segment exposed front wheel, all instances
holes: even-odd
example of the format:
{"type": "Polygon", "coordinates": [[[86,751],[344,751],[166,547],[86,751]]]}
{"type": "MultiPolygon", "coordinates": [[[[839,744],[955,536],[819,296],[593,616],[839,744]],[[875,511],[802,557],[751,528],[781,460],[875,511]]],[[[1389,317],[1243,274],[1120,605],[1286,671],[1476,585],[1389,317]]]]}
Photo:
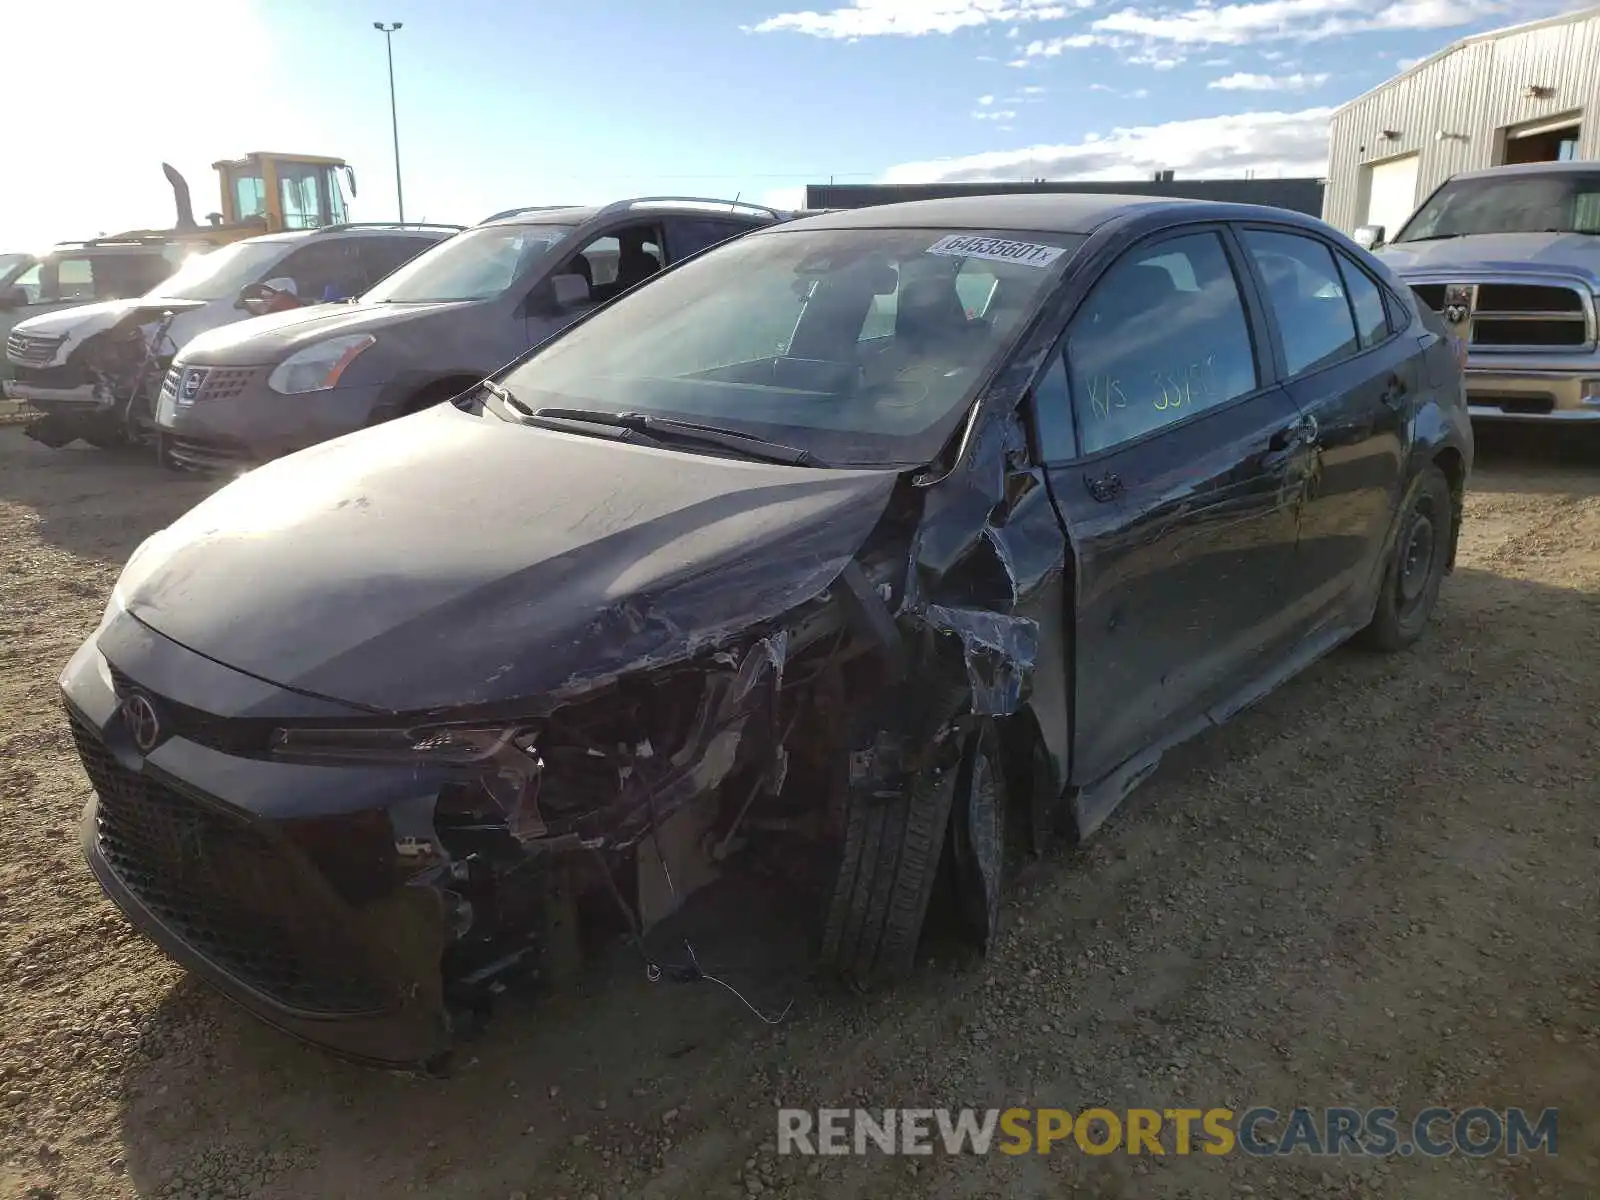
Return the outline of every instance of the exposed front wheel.
{"type": "Polygon", "coordinates": [[[1414,643],[1423,631],[1436,604],[1446,570],[1453,527],[1453,500],[1447,479],[1438,467],[1429,465],[1415,487],[1401,517],[1399,530],[1386,572],[1374,617],[1361,638],[1370,648],[1388,652],[1398,651],[1414,643]]]}
{"type": "Polygon", "coordinates": [[[930,771],[918,774],[900,797],[850,798],[835,885],[829,905],[822,950],[824,963],[858,986],[910,974],[933,891],[957,780],[954,770],[937,775],[930,771]]]}

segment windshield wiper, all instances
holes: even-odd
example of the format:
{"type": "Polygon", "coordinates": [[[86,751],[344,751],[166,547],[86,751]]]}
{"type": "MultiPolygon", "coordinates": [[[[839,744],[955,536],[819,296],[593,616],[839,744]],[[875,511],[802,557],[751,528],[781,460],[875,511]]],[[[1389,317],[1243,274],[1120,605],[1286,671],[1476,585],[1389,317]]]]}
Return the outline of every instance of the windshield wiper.
{"type": "Polygon", "coordinates": [[[1428,235],[1422,235],[1398,239],[1393,244],[1404,244],[1412,242],[1419,242],[1437,240],[1448,240],[1472,235],[1461,233],[1436,233],[1428,235]]]}
{"type": "Polygon", "coordinates": [[[820,465],[810,450],[774,442],[757,436],[709,426],[639,413],[567,408],[541,408],[532,414],[533,419],[573,421],[623,429],[660,438],[670,438],[685,442],[728,449],[750,458],[787,465],[804,466],[820,465]]]}
{"type": "Polygon", "coordinates": [[[485,378],[480,384],[481,389],[510,409],[520,414],[524,417],[531,417],[535,415],[535,410],[519,399],[507,389],[485,378]]]}

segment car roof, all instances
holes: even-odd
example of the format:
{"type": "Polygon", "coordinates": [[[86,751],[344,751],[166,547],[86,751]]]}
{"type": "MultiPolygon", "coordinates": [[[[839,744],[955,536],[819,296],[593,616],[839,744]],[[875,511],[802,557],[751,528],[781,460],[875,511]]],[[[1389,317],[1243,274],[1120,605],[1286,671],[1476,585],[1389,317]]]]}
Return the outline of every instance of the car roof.
{"type": "Polygon", "coordinates": [[[1497,167],[1455,173],[1450,179],[1473,179],[1552,174],[1589,173],[1600,171],[1600,161],[1590,160],[1564,160],[1505,165],[1497,167]]]}
{"type": "Polygon", "coordinates": [[[830,211],[787,222],[781,228],[788,230],[805,228],[824,229],[918,227],[964,229],[984,229],[1085,234],[1109,219],[1136,210],[1146,213],[1168,209],[1192,218],[1198,210],[1214,209],[1218,218],[1235,217],[1241,206],[1191,199],[1092,193],[1038,193],[1034,194],[994,194],[913,201],[830,211]]]}
{"type": "Polygon", "coordinates": [[[678,216],[694,216],[748,221],[754,228],[784,219],[784,214],[766,206],[707,198],[689,197],[634,197],[603,205],[574,205],[538,206],[504,211],[482,221],[473,228],[547,224],[580,225],[603,215],[622,215],[664,214],[678,216]]]}

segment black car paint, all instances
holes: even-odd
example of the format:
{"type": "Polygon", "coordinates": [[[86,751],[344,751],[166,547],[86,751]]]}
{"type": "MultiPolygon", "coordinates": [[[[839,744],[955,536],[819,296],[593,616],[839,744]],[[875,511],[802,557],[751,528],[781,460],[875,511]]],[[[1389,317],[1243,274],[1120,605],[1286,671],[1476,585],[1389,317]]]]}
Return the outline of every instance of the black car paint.
{"type": "Polygon", "coordinates": [[[787,611],[828,587],[870,534],[896,481],[890,472],[798,469],[605,440],[506,423],[492,414],[442,405],[366,432],[358,443],[328,443],[257,469],[185,516],[164,539],[177,543],[140,567],[137,582],[125,588],[127,611],[141,622],[201,654],[281,685],[374,711],[415,713],[536,698],[550,704],[616,673],[670,662],[787,611]],[[270,513],[275,536],[266,539],[248,528],[250,513],[270,513]],[[462,515],[490,535],[482,541],[462,539],[462,515]],[[341,467],[355,455],[367,466],[352,481],[341,467]],[[411,656],[417,645],[430,648],[425,665],[411,656]],[[519,480],[538,480],[537,493],[518,489],[519,480]]]}
{"type": "MultiPolygon", "coordinates": [[[[584,477],[570,517],[548,506],[521,509],[508,455],[483,472],[487,442],[469,413],[441,409],[301,456],[322,473],[324,494],[301,497],[285,542],[230,528],[203,506],[178,527],[200,539],[195,550],[153,548],[127,585],[128,609],[105,626],[98,646],[125,677],[181,708],[272,721],[513,702],[548,708],[538,690],[597,683],[722,646],[742,677],[753,662],[784,671],[783,609],[846,592],[847,620],[916,686],[959,677],[973,713],[1001,718],[1014,747],[1037,738],[1048,764],[1041,790],[1068,803],[1081,834],[1090,833],[1169,746],[1234,712],[1359,628],[1371,613],[1402,496],[1431,462],[1446,462],[1462,485],[1473,449],[1457,374],[1439,367],[1447,349],[1411,306],[1392,353],[1414,345],[1438,373],[1374,353],[1373,363],[1416,380],[1392,418],[1368,412],[1362,388],[1323,414],[1334,441],[1309,441],[1254,281],[1245,276],[1264,363],[1261,390],[1099,455],[1042,463],[1032,402],[1067,322],[1105,268],[1141,239],[1199,223],[1269,222],[1326,238],[1369,266],[1371,258],[1318,223],[1251,207],[1132,204],[1099,223],[985,385],[945,458],[917,472],[825,472],[723,461],[601,441],[561,443],[585,465],[618,451],[692,464],[719,482],[671,492],[681,507],[584,477]],[[381,528],[405,480],[422,480],[410,518],[451,496],[475,470],[487,482],[474,503],[424,519],[425,546],[445,547],[466,521],[489,533],[481,565],[404,564],[402,538],[381,528]],[[1319,485],[1331,475],[1355,498],[1348,524],[1331,505],[1311,528],[1353,551],[1341,559],[1326,615],[1293,590],[1318,583],[1301,537],[1319,485]],[[861,585],[858,559],[882,534],[888,508],[908,494],[918,507],[899,582],[885,591],[861,585]],[[723,532],[682,561],[683,575],[648,571],[632,586],[606,592],[633,558],[693,539],[695,504],[727,517],[723,532]],[[579,589],[545,596],[530,565],[542,556],[579,589]],[[517,606],[544,612],[563,636],[530,643],[517,606]],[[341,543],[366,559],[370,577],[341,592],[341,543]],[[529,535],[515,526],[555,517],[564,533],[529,535]],[[306,630],[295,645],[297,615],[344,628],[306,630]],[[517,660],[530,646],[557,652],[554,663],[517,660]],[[763,526],[754,513],[776,498],[775,522],[763,526]],[[296,547],[309,554],[313,571],[297,578],[296,547]],[[1394,501],[1386,523],[1372,506],[1378,494],[1394,501]],[[413,670],[404,658],[419,645],[430,652],[413,670]],[[738,563],[745,553],[761,555],[754,573],[738,563]],[[476,643],[464,621],[495,634],[476,643]],[[186,610],[212,600],[216,614],[186,610]]],[[[128,755],[111,689],[98,675],[91,639],[62,676],[68,705],[118,750],[125,767],[239,808],[267,827],[385,807],[391,823],[418,831],[431,817],[410,775],[239,758],[177,737],[142,760],[128,755]]],[[[306,1020],[201,963],[218,985],[276,1024],[358,1056],[394,1063],[427,1058],[450,1040],[442,1013],[387,1038],[306,1020]]],[[[424,903],[379,941],[388,979],[414,981],[416,964],[436,961],[444,940],[437,911],[424,903]]],[[[919,746],[938,740],[940,727],[894,728],[852,768],[852,787],[903,787],[919,746]]],[[[507,426],[496,435],[552,448],[563,435],[507,426]]],[[[288,463],[253,498],[298,478],[288,463]]],[[[1406,292],[1380,265],[1372,271],[1401,300],[1406,292]]],[[[342,919],[371,928],[353,908],[342,919]]]]}

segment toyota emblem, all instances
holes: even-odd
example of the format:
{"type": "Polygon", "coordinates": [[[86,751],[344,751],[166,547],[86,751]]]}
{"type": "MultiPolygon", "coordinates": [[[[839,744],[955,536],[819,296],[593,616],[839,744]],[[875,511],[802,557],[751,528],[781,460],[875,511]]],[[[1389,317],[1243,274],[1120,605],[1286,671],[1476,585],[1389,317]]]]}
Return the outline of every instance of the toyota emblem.
{"type": "Polygon", "coordinates": [[[161,736],[160,720],[154,706],[148,697],[140,693],[134,693],[125,700],[123,707],[125,721],[136,747],[143,753],[147,753],[155,747],[161,736]]]}

